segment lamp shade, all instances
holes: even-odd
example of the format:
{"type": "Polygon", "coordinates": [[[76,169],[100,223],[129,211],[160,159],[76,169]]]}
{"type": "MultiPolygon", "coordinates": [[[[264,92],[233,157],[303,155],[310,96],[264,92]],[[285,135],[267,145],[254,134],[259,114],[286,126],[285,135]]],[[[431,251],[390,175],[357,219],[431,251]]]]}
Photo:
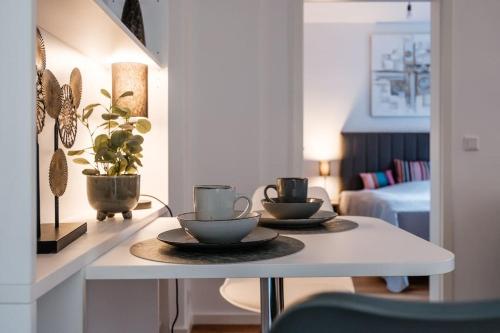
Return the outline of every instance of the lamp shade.
{"type": "Polygon", "coordinates": [[[112,63],[112,97],[113,103],[120,107],[129,108],[132,116],[141,117],[148,117],[148,69],[147,65],[139,63],[112,63]],[[132,91],[134,95],[125,97],[118,100],[119,96],[127,91],[132,91]]]}

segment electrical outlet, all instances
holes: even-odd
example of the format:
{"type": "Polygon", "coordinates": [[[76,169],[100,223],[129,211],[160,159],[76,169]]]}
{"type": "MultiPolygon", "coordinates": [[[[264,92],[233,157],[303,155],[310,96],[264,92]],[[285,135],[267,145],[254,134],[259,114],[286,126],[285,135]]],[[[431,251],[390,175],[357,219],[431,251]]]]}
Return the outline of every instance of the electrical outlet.
{"type": "Polygon", "coordinates": [[[478,151],[479,149],[479,137],[477,136],[464,136],[463,139],[463,150],[466,151],[478,151]]]}

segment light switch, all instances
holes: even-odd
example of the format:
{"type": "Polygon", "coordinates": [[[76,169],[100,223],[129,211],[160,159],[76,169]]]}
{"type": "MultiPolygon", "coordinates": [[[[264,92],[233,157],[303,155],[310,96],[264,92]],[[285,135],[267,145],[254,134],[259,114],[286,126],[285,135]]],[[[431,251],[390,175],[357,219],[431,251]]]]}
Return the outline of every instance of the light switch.
{"type": "Polygon", "coordinates": [[[478,151],[479,149],[479,137],[475,136],[464,136],[463,139],[463,150],[466,151],[478,151]]]}

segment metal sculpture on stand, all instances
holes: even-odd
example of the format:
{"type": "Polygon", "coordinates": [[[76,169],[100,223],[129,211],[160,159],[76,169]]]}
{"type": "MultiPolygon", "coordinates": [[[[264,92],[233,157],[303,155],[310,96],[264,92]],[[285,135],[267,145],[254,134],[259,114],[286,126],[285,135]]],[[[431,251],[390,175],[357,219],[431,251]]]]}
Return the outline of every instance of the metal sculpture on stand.
{"type": "Polygon", "coordinates": [[[70,85],[66,84],[61,87],[53,73],[46,68],[45,46],[40,32],[37,28],[37,51],[36,58],[37,80],[36,127],[37,131],[36,140],[37,168],[37,253],[56,253],[85,233],[87,229],[87,223],[60,223],[59,210],[59,199],[65,192],[68,181],[68,168],[65,154],[63,150],[59,148],[59,137],[66,148],[71,148],[75,141],[77,130],[77,122],[76,109],[80,103],[82,88],[82,80],[80,72],[77,68],[73,69],[70,79],[70,85]],[[54,152],[50,163],[49,174],[49,185],[54,197],[54,224],[41,224],[40,213],[39,149],[38,135],[42,132],[45,122],[45,113],[55,120],[54,129],[54,152]],[[73,92],[76,91],[76,101],[73,92]]]}

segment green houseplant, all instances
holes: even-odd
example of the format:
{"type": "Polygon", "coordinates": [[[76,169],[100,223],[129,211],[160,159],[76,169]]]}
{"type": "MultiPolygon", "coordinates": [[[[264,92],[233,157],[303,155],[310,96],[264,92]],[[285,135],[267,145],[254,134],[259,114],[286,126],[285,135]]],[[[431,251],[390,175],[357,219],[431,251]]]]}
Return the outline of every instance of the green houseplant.
{"type": "Polygon", "coordinates": [[[86,166],[82,173],[87,176],[87,194],[90,205],[97,210],[97,219],[101,221],[107,217],[112,217],[116,213],[122,213],[125,219],[133,217],[131,211],[137,204],[140,193],[140,177],[137,173],[139,167],[142,167],[142,146],[144,139],[142,135],[150,131],[152,125],[147,119],[131,117],[131,110],[118,105],[121,98],[132,96],[134,92],[126,91],[113,102],[109,92],[103,88],[100,93],[109,100],[108,106],[98,103],[90,104],[84,107],[77,115],[80,122],[88,131],[92,145],[84,149],[67,151],[69,156],[74,156],[73,162],[86,166]],[[96,110],[101,110],[101,117],[103,122],[91,129],[89,121],[96,110]]]}

